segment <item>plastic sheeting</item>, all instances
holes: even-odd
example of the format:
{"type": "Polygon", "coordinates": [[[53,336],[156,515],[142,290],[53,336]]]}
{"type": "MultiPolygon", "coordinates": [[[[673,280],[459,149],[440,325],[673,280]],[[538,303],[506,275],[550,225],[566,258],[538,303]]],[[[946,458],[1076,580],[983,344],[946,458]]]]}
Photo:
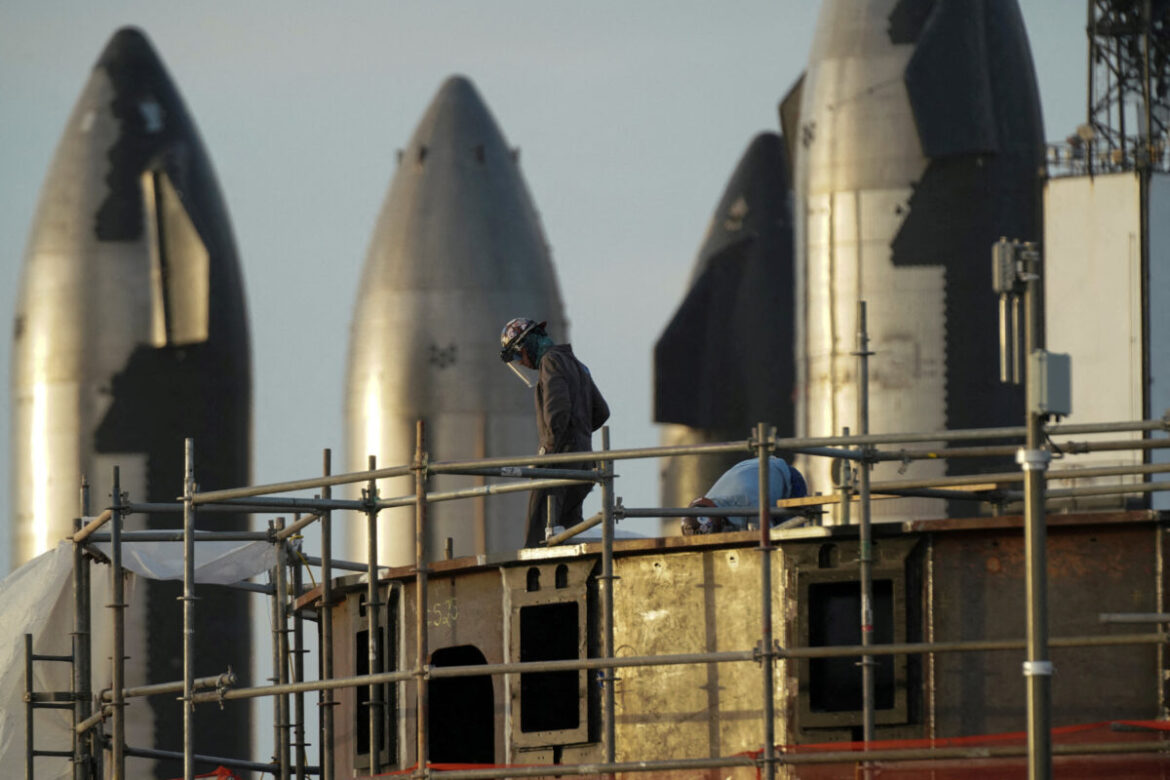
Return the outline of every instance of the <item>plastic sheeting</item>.
{"type": "MultiPolygon", "coordinates": [[[[24,634],[33,634],[35,654],[68,655],[72,653],[73,609],[72,578],[72,543],[64,540],[53,550],[35,558],[0,581],[0,779],[25,776],[25,708],[23,697],[25,686],[24,634]]],[[[248,543],[200,542],[196,547],[196,582],[202,584],[230,584],[246,580],[275,566],[275,547],[266,541],[248,543]]],[[[130,573],[152,579],[183,579],[183,544],[138,542],[123,544],[123,567],[130,573]]],[[[107,628],[108,568],[95,566],[91,575],[92,654],[95,690],[108,686],[112,638],[107,628]]],[[[71,745],[71,713],[67,710],[37,710],[35,716],[35,748],[67,751],[71,745]]],[[[39,661],[33,665],[35,691],[68,691],[71,687],[71,664],[39,661]]],[[[37,780],[57,780],[73,776],[69,758],[37,757],[35,767],[37,780]]],[[[108,555],[109,544],[95,545],[108,555]]]]}
{"type": "MultiPolygon", "coordinates": [[[[34,635],[34,654],[70,655],[73,612],[71,580],[72,564],[72,544],[64,541],[57,548],[36,558],[14,571],[0,583],[0,723],[0,778],[17,778],[25,775],[25,709],[23,698],[25,683],[24,634],[34,635]]],[[[70,731],[71,714],[65,710],[38,710],[35,716],[37,749],[66,749],[71,743],[70,731]]],[[[69,690],[71,673],[69,664],[41,662],[34,664],[34,686],[36,690],[69,690]]],[[[71,761],[61,758],[36,758],[37,778],[54,779],[71,777],[71,761]]]]}
{"type": "MultiPolygon", "coordinates": [[[[265,540],[242,544],[230,542],[200,542],[195,547],[195,581],[199,584],[232,584],[246,580],[276,565],[275,547],[265,540]]],[[[123,544],[123,567],[140,576],[157,580],[183,580],[183,544],[171,542],[134,542],[123,544]]],[[[94,545],[108,556],[110,552],[110,544],[104,543],[94,545]]]]}

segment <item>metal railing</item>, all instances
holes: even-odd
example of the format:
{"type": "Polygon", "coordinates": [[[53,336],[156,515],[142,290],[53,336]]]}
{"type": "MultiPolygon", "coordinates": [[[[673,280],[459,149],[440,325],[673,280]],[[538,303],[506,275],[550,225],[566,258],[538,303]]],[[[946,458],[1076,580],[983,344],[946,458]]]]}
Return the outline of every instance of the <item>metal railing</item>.
{"type": "MultiPolygon", "coordinates": [[[[1019,448],[978,443],[985,440],[1024,440],[1025,426],[899,434],[869,434],[865,428],[865,382],[859,400],[860,431],[819,438],[779,438],[762,422],[746,440],[710,444],[613,450],[603,429],[601,450],[587,457],[597,466],[585,471],[562,467],[583,460],[580,453],[430,463],[423,424],[417,426],[415,455],[412,464],[378,468],[372,459],[366,471],[332,475],[329,450],[320,477],[225,490],[197,491],[194,443],[186,442],[184,494],[177,504],[134,504],[119,492],[118,470],[114,471],[115,504],[91,519],[85,491],[75,535],[74,589],[76,621],[71,662],[74,671],[68,706],[74,710],[74,778],[99,777],[107,760],[111,776],[125,778],[127,756],[175,757],[179,755],[126,744],[125,710],[128,700],[167,691],[182,691],[184,776],[193,778],[195,765],[194,736],[199,705],[274,696],[276,757],[268,763],[233,757],[212,759],[220,764],[275,772],[279,777],[334,776],[335,690],[368,686],[371,775],[379,771],[378,733],[388,715],[379,708],[380,685],[412,681],[416,688],[417,776],[440,778],[489,778],[548,775],[549,767],[506,767],[442,772],[428,766],[428,682],[440,678],[572,670],[601,670],[601,762],[554,767],[559,775],[756,766],[770,779],[781,764],[992,755],[987,750],[854,751],[812,755],[775,753],[774,663],[799,658],[862,657],[865,672],[879,655],[1020,650],[1025,640],[912,643],[842,647],[780,647],[772,638],[771,590],[773,537],[769,517],[820,503],[858,503],[862,531],[860,572],[863,588],[868,575],[868,505],[878,496],[964,489],[961,496],[1001,506],[1024,497],[1012,487],[1025,478],[1021,472],[868,482],[868,467],[882,461],[1002,456],[1019,448]],[[581,483],[600,484],[602,509],[594,518],[549,540],[558,544],[593,526],[601,524],[599,657],[560,661],[491,664],[468,667],[429,666],[426,622],[428,577],[427,512],[434,502],[581,483]],[[756,517],[759,526],[761,623],[759,645],[740,651],[614,658],[614,523],[623,517],[680,517],[690,514],[756,517]],[[613,670],[642,666],[750,662],[761,665],[762,754],[758,758],[739,756],[618,762],[613,670]],[[262,538],[276,545],[278,564],[273,574],[273,684],[239,688],[229,677],[196,678],[193,644],[197,594],[193,555],[197,543],[262,538]],[[182,609],[184,630],[183,680],[162,686],[125,688],[122,544],[141,539],[183,542],[184,558],[182,609]],[[614,463],[619,460],[732,452],[756,455],[760,468],[758,504],[734,509],[624,508],[616,497],[614,463]],[[380,567],[376,558],[377,515],[382,508],[415,506],[415,658],[400,669],[386,670],[376,641],[380,567]],[[370,642],[368,674],[335,678],[332,625],[327,612],[335,603],[335,570],[355,567],[332,559],[333,513],[344,511],[365,518],[370,541],[365,565],[370,642]],[[304,680],[301,641],[297,638],[295,670],[290,666],[289,598],[303,598],[302,587],[289,588],[288,569],[302,565],[285,553],[290,538],[316,523],[321,529],[321,558],[321,588],[312,605],[321,612],[320,680],[304,680]],[[837,493],[769,507],[767,460],[778,449],[860,463],[863,482],[837,493]],[[93,698],[89,590],[90,544],[108,541],[114,642],[111,689],[93,698]],[[245,510],[260,513],[308,513],[287,526],[277,519],[266,532],[196,532],[197,512],[245,510]],[[290,704],[288,696],[318,692],[322,735],[317,767],[309,766],[305,748],[303,699],[290,704]],[[124,532],[125,515],[146,510],[183,512],[181,531],[124,532]],[[473,474],[514,481],[455,491],[426,491],[430,474],[473,474]],[[410,474],[416,479],[414,495],[384,499],[377,496],[376,479],[410,474]],[[332,499],[331,487],[366,483],[366,496],[358,502],[332,499]],[[280,493],[319,490],[315,498],[285,497],[280,493]],[[946,448],[914,448],[909,444],[948,441],[946,448]]],[[[1069,453],[1164,447],[1170,439],[1073,441],[1067,437],[1099,434],[1164,432],[1170,427],[1166,419],[1105,424],[1044,426],[1044,435],[1069,453]]],[[[1145,481],[1170,467],[1153,465],[1052,471],[1043,476],[1050,481],[1087,477],[1137,477],[1140,483],[1076,488],[1077,495],[1137,494],[1170,489],[1170,482],[1145,481]]],[[[1052,647],[1165,644],[1166,632],[1117,636],[1057,637],[1047,642],[1052,647]]],[[[867,674],[863,687],[865,744],[873,739],[873,678],[867,674]]],[[[864,378],[867,343],[862,315],[857,352],[864,378]]],[[[28,777],[33,777],[35,755],[29,714],[28,777]]],[[[1082,746],[1054,751],[1111,752],[1117,746],[1082,746]]],[[[863,597],[862,638],[872,621],[869,599],[863,597]]],[[[50,701],[30,688],[29,705],[50,701]]],[[[1019,748],[1004,748],[995,755],[1019,755],[1019,748]]],[[[28,644],[27,663],[41,661],[28,644]]],[[[1129,752],[1161,748],[1127,745],[1129,752]]],[[[1049,491],[1050,498],[1070,491],[1049,491]]]]}

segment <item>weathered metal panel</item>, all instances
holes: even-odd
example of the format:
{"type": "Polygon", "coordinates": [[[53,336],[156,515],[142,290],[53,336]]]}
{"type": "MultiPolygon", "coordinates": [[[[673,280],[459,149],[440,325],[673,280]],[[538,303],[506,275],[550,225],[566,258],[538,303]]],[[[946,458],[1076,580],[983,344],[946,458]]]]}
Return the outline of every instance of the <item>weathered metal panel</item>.
{"type": "MultiPolygon", "coordinates": [[[[428,580],[426,621],[428,648],[431,655],[444,648],[471,645],[479,650],[488,664],[505,662],[503,631],[504,611],[499,572],[495,570],[460,572],[457,576],[435,576],[428,580]]],[[[400,765],[404,768],[414,763],[416,754],[417,688],[411,683],[400,685],[399,716],[402,736],[400,765]]],[[[416,645],[416,588],[413,579],[403,583],[401,598],[402,606],[401,640],[403,668],[412,668],[416,645]]],[[[505,757],[503,678],[493,678],[494,707],[495,754],[499,762],[505,757]]]]}
{"type": "MultiPolygon", "coordinates": [[[[650,555],[615,559],[615,572],[620,579],[615,590],[615,654],[622,656],[751,650],[760,642],[760,553],[752,549],[735,548],[650,555]]],[[[761,749],[763,734],[762,671],[756,663],[732,663],[620,669],[616,691],[617,755],[618,761],[653,758],[695,758],[761,749]]],[[[784,673],[776,674],[773,694],[779,715],[787,689],[784,673]]],[[[783,579],[778,568],[773,573],[772,600],[781,604],[783,579]]],[[[775,718],[777,740],[788,741],[785,719],[775,718]]],[[[774,635],[782,637],[783,613],[774,615],[774,635]]],[[[774,567],[780,566],[782,556],[772,553],[774,567]]]]}
{"type": "MultiPolygon", "coordinates": [[[[1156,610],[1156,542],[1154,525],[1074,528],[1050,527],[1048,538],[1050,636],[1127,634],[1132,628],[1102,625],[1097,619],[1100,612],[1152,612],[1156,610]]],[[[1025,635],[1024,542],[1022,531],[999,530],[935,535],[933,546],[935,642],[989,639],[1020,639],[1025,635]]],[[[1053,649],[1050,656],[1057,670],[1052,685],[1054,726],[1114,718],[1152,718],[1158,715],[1156,650],[1150,646],[1101,648],[1053,649]]],[[[1025,728],[1025,684],[1021,669],[1023,651],[944,653],[935,655],[936,681],[935,701],[936,737],[1017,731],[1025,728]]]]}
{"type": "MultiPolygon", "coordinates": [[[[347,598],[339,602],[329,612],[334,622],[333,633],[333,667],[335,677],[340,678],[356,675],[356,634],[358,630],[357,605],[358,593],[351,593],[347,598]]],[[[334,741],[335,771],[337,777],[353,777],[356,743],[355,726],[356,688],[341,688],[333,691],[333,700],[336,704],[334,722],[335,737],[334,741]]]]}
{"type": "MultiPolygon", "coordinates": [[[[810,596],[812,587],[856,584],[858,595],[861,589],[858,566],[860,547],[856,538],[841,537],[813,542],[785,544],[783,548],[788,579],[787,603],[794,617],[788,624],[785,646],[806,647],[815,645],[811,629],[815,610],[828,608],[827,604],[815,604],[810,596]]],[[[886,642],[902,643],[921,640],[920,563],[912,554],[918,542],[916,534],[903,537],[884,537],[873,543],[873,583],[890,583],[889,622],[884,625],[879,606],[882,600],[875,597],[875,644],[886,642]]],[[[874,713],[878,739],[920,736],[921,727],[912,716],[918,713],[921,694],[920,662],[915,658],[895,655],[892,660],[876,659],[880,669],[888,664],[892,697],[888,706],[877,706],[874,713]]],[[[812,661],[802,658],[792,664],[800,686],[795,692],[793,732],[799,742],[821,742],[833,739],[849,739],[862,722],[861,708],[834,710],[815,706],[812,700],[812,661]]],[[[836,629],[837,635],[857,635],[842,644],[860,644],[860,607],[858,611],[840,616],[847,625],[836,629]]],[[[859,663],[861,659],[842,659],[846,665],[859,663]]]]}
{"type": "MultiPolygon", "coordinates": [[[[752,534],[734,533],[696,539],[636,540],[615,545],[615,646],[618,657],[752,650],[760,637],[760,556],[752,534]]],[[[892,641],[1022,640],[1024,633],[1023,540],[1019,517],[911,523],[901,531],[886,524],[875,541],[875,580],[890,581],[892,641]]],[[[750,662],[625,668],[616,672],[617,761],[742,755],[762,749],[764,701],[759,664],[750,662]]],[[[1055,637],[1143,632],[1131,626],[1099,624],[1100,612],[1154,612],[1162,610],[1161,528],[1154,513],[1049,516],[1050,634],[1055,637]]],[[[438,565],[429,587],[430,650],[472,643],[489,663],[517,660],[518,613],[526,606],[574,602],[588,606],[587,635],[577,652],[597,654],[596,544],[486,568],[480,563],[438,565]],[[559,589],[555,571],[565,567],[559,589]]],[[[932,659],[908,656],[895,660],[895,704],[878,711],[878,740],[910,740],[889,746],[914,746],[924,739],[1017,732],[1024,728],[1023,651],[936,653],[932,659]]],[[[1054,650],[1053,714],[1055,726],[1160,716],[1160,649],[1145,645],[1054,650]]],[[[778,531],[773,554],[774,634],[785,648],[810,645],[810,585],[856,582],[858,547],[854,528],[778,531]]],[[[493,680],[496,763],[591,763],[602,759],[596,719],[597,686],[578,687],[576,703],[590,708],[587,733],[515,733],[517,675],[493,680]]],[[[773,692],[777,743],[809,751],[817,743],[858,738],[857,712],[820,710],[821,722],[808,722],[807,673],[800,661],[779,662],[773,692]]],[[[352,673],[357,601],[338,610],[338,674],[352,673]]],[[[399,716],[401,767],[414,762],[414,694],[410,683],[403,684],[399,716]]],[[[413,664],[413,580],[402,579],[402,664],[413,664]]],[[[340,691],[339,744],[352,739],[352,692],[340,691]]],[[[784,767],[785,777],[829,777],[833,768],[784,767]]],[[[736,771],[653,773],[650,777],[733,777],[736,771]]],[[[349,748],[338,750],[339,770],[351,769],[349,748]]]]}

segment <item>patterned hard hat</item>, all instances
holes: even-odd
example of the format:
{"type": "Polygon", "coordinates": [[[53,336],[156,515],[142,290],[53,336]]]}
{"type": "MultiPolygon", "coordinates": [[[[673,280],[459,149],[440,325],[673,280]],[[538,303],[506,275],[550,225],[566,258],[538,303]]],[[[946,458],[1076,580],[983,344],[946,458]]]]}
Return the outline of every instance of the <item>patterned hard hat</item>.
{"type": "Polygon", "coordinates": [[[504,327],[501,333],[501,349],[500,354],[501,360],[507,363],[515,359],[518,355],[525,337],[534,330],[543,329],[547,323],[521,317],[510,320],[504,327]]]}

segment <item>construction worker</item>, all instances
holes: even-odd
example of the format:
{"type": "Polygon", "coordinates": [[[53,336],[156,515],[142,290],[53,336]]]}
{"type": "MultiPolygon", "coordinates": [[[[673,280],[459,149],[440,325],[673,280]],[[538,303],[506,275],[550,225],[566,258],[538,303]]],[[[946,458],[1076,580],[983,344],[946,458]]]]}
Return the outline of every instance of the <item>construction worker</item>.
{"type": "MultiPolygon", "coordinates": [[[[758,505],[759,463],[757,458],[750,458],[739,462],[726,471],[703,496],[695,499],[690,503],[690,507],[713,507],[722,508],[758,505]]],[[[769,494],[769,503],[772,507],[780,499],[803,497],[807,495],[807,486],[802,474],[777,456],[770,456],[768,464],[769,494]]],[[[745,516],[725,517],[714,516],[710,517],[683,517],[681,523],[682,535],[708,534],[729,531],[746,530],[749,518],[745,516]]]]}
{"type": "MultiPolygon", "coordinates": [[[[529,385],[534,386],[512,365],[513,361],[540,374],[535,385],[535,407],[539,441],[539,454],[584,451],[592,451],[591,436],[609,418],[609,407],[595,384],[587,367],[574,356],[571,345],[556,345],[545,330],[546,323],[524,318],[515,318],[507,323],[501,333],[501,359],[529,385]]],[[[545,537],[547,497],[554,498],[553,524],[568,528],[582,520],[582,502],[593,486],[591,482],[556,488],[535,490],[530,493],[525,546],[538,546],[545,537]]],[[[565,469],[593,469],[594,462],[556,464],[565,469]]]]}

